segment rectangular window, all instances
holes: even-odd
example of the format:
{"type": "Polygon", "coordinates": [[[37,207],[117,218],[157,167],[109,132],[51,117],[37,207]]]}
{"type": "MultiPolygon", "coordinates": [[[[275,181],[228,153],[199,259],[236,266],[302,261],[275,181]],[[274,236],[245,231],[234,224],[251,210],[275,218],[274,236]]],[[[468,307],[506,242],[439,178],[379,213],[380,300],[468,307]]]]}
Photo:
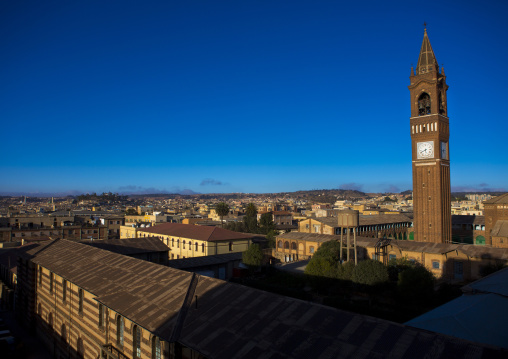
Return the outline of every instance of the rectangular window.
{"type": "Polygon", "coordinates": [[[105,309],[104,307],[100,302],[98,307],[99,311],[99,328],[104,328],[105,322],[104,317],[105,319],[105,309]]]}
{"type": "Polygon", "coordinates": [[[432,268],[435,269],[439,269],[440,267],[440,262],[436,260],[432,261],[432,268]]]}
{"type": "Polygon", "coordinates": [[[67,283],[67,282],[64,278],[62,281],[62,301],[65,302],[66,302],[67,283]]]}
{"type": "Polygon", "coordinates": [[[83,289],[79,288],[78,291],[78,313],[81,314],[83,313],[83,306],[84,296],[83,289]]]}
{"type": "Polygon", "coordinates": [[[51,271],[50,276],[49,291],[51,295],[53,292],[53,285],[54,279],[54,275],[51,271]]]}

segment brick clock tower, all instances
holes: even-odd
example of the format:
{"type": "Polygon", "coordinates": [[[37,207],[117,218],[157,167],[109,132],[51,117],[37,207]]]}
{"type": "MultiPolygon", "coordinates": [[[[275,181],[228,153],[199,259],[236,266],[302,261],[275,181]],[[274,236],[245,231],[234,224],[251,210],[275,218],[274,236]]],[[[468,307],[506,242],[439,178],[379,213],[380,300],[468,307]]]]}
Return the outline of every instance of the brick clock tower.
{"type": "Polygon", "coordinates": [[[441,243],[451,243],[451,199],[450,176],[449,139],[449,120],[447,112],[447,99],[446,92],[448,88],[444,69],[440,70],[425,29],[422,45],[416,70],[411,69],[410,83],[411,109],[410,125],[412,144],[413,197],[414,219],[414,241],[441,243]]]}

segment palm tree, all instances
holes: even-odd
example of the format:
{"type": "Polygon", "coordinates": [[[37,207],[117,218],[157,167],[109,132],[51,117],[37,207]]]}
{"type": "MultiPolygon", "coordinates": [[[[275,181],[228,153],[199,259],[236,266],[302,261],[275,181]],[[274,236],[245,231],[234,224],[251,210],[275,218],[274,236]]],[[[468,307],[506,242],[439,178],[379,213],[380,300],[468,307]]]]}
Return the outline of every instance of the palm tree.
{"type": "Polygon", "coordinates": [[[223,227],[223,217],[229,214],[229,207],[226,203],[222,202],[221,202],[217,204],[215,209],[217,214],[221,217],[221,227],[223,227]]]}

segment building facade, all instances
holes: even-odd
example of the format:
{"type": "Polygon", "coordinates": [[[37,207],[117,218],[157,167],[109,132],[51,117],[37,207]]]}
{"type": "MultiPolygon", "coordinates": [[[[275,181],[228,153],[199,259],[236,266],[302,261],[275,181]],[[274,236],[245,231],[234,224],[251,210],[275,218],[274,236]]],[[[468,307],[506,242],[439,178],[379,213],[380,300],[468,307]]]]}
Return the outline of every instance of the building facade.
{"type": "Polygon", "coordinates": [[[416,69],[411,71],[409,91],[411,100],[411,108],[410,129],[412,144],[413,200],[414,216],[414,235],[416,241],[440,243],[452,243],[451,226],[450,156],[449,151],[449,120],[447,110],[447,90],[446,77],[443,69],[440,70],[425,29],[423,41],[416,69]]]}
{"type": "Polygon", "coordinates": [[[170,248],[170,259],[177,259],[190,258],[229,253],[246,251],[252,242],[253,236],[248,234],[231,231],[216,227],[202,226],[186,224],[170,223],[165,223],[156,226],[145,228],[138,228],[136,234],[137,238],[152,237],[158,237],[164,244],[170,248]]]}

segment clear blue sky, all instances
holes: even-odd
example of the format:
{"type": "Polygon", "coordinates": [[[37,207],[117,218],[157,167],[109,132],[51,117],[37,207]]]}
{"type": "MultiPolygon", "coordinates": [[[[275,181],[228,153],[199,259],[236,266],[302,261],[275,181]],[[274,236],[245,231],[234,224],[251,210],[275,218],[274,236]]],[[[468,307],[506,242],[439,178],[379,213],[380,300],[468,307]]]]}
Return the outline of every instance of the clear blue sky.
{"type": "Polygon", "coordinates": [[[0,2],[0,107],[1,131],[0,192],[61,192],[70,191],[155,192],[188,189],[202,193],[225,192],[271,192],[324,188],[356,188],[366,191],[406,190],[412,187],[409,94],[408,87],[411,63],[416,66],[426,20],[429,37],[439,63],[444,65],[447,76],[452,189],[508,189],[508,70],[508,1],[397,1],[155,1],[14,1],[0,2]]]}

